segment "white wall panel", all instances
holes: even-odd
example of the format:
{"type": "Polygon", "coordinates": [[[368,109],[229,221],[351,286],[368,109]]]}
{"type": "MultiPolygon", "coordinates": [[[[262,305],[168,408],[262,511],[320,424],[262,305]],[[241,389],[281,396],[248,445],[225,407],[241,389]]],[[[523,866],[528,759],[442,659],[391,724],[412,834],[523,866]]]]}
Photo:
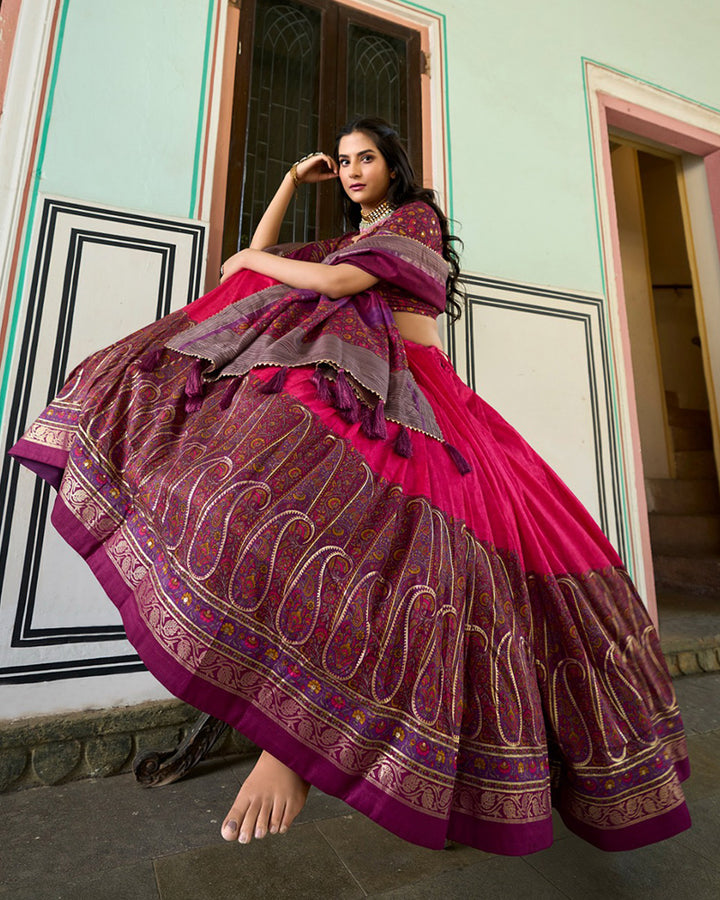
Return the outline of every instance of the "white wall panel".
{"type": "MultiPolygon", "coordinates": [[[[203,223],[154,217],[44,196],[31,254],[32,275],[23,300],[7,412],[2,424],[3,448],[9,448],[63,384],[70,370],[88,354],[194,299],[200,291],[205,233],[203,223]]],[[[11,700],[1,694],[3,710],[36,714],[92,704],[109,705],[166,695],[147,675],[127,680],[126,674],[144,669],[125,639],[119,617],[86,566],[58,537],[48,522],[55,492],[4,454],[0,464],[0,494],[2,502],[0,573],[0,682],[16,685],[11,700]],[[60,702],[57,693],[23,689],[38,681],[75,679],[75,691],[61,690],[66,699],[60,702]]]]}

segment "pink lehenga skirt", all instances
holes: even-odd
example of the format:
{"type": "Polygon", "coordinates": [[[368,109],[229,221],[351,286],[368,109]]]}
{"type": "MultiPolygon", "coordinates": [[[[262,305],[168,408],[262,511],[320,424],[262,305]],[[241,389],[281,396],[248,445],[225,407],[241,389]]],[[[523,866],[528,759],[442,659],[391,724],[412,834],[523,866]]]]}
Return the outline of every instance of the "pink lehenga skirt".
{"type": "Polygon", "coordinates": [[[689,772],[681,719],[655,631],[616,552],[577,499],[513,428],[459,379],[441,351],[406,342],[407,362],[445,437],[472,466],[464,476],[439,441],[413,431],[411,458],[393,451],[395,424],[388,422],[388,440],[372,440],[320,398],[308,367],[290,368],[282,391],[266,393],[274,368],[255,368],[229,393],[222,379],[209,386],[199,408],[189,413],[184,392],[192,359],[167,349],[151,372],[141,359],[192,323],[181,310],[87,359],[13,449],[14,455],[58,489],[52,521],[64,538],[84,557],[121,613],[128,637],[151,672],[174,694],[243,733],[325,792],[336,795],[403,838],[436,849],[450,839],[496,853],[525,855],[552,842],[551,808],[554,804],[570,829],[602,849],[625,850],[668,837],[690,826],[680,782],[689,772]]]}

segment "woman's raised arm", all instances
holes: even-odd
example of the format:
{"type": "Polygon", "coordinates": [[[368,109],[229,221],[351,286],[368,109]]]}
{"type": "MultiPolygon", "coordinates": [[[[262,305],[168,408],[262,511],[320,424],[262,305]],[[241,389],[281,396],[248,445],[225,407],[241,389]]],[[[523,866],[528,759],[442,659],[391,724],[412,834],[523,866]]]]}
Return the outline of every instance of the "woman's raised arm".
{"type": "Polygon", "coordinates": [[[251,269],[257,273],[266,275],[295,288],[314,290],[332,298],[337,298],[361,292],[377,282],[377,278],[352,265],[344,264],[333,266],[286,258],[263,252],[265,248],[277,243],[283,218],[298,183],[315,183],[336,178],[338,173],[337,164],[333,158],[323,153],[316,153],[296,163],[286,175],[255,230],[249,247],[242,250],[230,257],[222,266],[221,283],[241,269],[251,269]]]}
{"type": "Polygon", "coordinates": [[[283,219],[297,186],[303,183],[315,183],[332,179],[337,177],[337,164],[331,156],[318,152],[297,162],[285,176],[257,226],[250,242],[250,248],[262,250],[277,243],[283,219]]]}

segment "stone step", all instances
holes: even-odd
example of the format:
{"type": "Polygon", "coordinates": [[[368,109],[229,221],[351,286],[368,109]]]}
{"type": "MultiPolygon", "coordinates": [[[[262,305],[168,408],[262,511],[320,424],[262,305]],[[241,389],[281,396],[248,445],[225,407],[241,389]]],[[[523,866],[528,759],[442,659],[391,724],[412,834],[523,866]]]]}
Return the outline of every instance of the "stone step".
{"type": "MultiPolygon", "coordinates": [[[[692,591],[685,588],[666,589],[656,579],[657,591],[657,604],[661,645],[670,673],[674,677],[720,671],[720,592],[692,591]]],[[[692,569],[697,566],[698,560],[687,560],[686,575],[692,576],[692,569]]],[[[682,576],[682,561],[672,561],[677,575],[682,576]]],[[[720,575],[720,557],[715,560],[716,570],[711,576],[720,575]]]]}
{"type": "Polygon", "coordinates": [[[709,410],[695,409],[673,406],[667,406],[668,424],[672,426],[678,426],[691,428],[698,427],[707,428],[710,424],[710,415],[709,410]]]}
{"type": "Polygon", "coordinates": [[[649,516],[651,543],[654,555],[663,556],[709,556],[720,555],[720,515],[669,515],[652,512],[649,516]]]}
{"type": "Polygon", "coordinates": [[[720,494],[716,479],[667,479],[651,478],[646,480],[645,485],[649,512],[693,515],[711,513],[720,513],[720,494]]]}
{"type": "Polygon", "coordinates": [[[716,477],[716,464],[712,450],[686,450],[675,452],[676,472],[678,479],[704,479],[716,477]]]}
{"type": "Polygon", "coordinates": [[[705,425],[694,426],[671,425],[670,428],[673,444],[674,451],[700,450],[712,450],[712,433],[709,421],[705,425]]]}
{"type": "Polygon", "coordinates": [[[666,556],[659,555],[653,557],[653,563],[656,587],[661,591],[668,590],[688,592],[692,594],[711,595],[717,596],[719,602],[717,606],[720,610],[720,556],[699,557],[666,556]]]}

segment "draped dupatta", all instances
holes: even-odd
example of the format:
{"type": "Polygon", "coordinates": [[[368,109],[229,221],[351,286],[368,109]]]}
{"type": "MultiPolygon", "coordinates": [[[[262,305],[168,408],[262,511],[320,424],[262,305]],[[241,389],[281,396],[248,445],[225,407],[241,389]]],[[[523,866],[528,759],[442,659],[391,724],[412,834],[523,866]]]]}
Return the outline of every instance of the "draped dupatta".
{"type": "MultiPolygon", "coordinates": [[[[435,215],[424,203],[412,203],[395,211],[379,228],[354,240],[306,245],[289,249],[276,248],[276,252],[298,259],[317,259],[324,249],[331,250],[320,260],[324,265],[352,264],[381,279],[377,286],[356,295],[333,299],[310,290],[297,290],[276,282],[243,296],[249,273],[240,271],[219,288],[226,296],[224,308],[174,337],[166,347],[199,360],[190,393],[201,397],[203,383],[221,378],[242,377],[256,366],[313,367],[318,393],[336,406],[348,421],[361,421],[371,437],[386,437],[385,419],[443,441],[443,436],[432,410],[408,368],[403,342],[383,293],[382,284],[399,288],[421,305],[444,310],[448,265],[437,248],[439,229],[435,215]]],[[[282,389],[282,370],[268,389],[282,389]]],[[[257,286],[257,275],[249,279],[257,286]]],[[[213,302],[212,294],[202,299],[213,302]]]]}

